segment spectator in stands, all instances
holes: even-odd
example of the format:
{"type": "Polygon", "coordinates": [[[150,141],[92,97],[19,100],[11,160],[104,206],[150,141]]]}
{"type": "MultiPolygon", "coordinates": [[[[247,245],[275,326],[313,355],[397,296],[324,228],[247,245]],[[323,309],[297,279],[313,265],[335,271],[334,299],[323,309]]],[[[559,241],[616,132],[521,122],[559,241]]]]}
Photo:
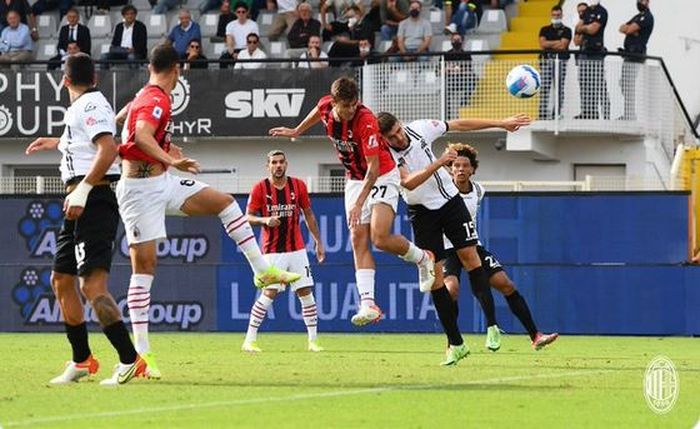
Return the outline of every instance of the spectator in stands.
{"type": "Polygon", "coordinates": [[[7,18],[8,26],[4,28],[0,34],[0,64],[4,64],[29,61],[33,60],[33,53],[34,45],[31,36],[31,32],[28,26],[21,22],[20,14],[14,10],[10,10],[7,14],[7,18]]]}
{"type": "MultiPolygon", "coordinates": [[[[579,84],[579,93],[582,94],[584,93],[583,81],[581,77],[583,73],[582,67],[582,63],[580,60],[581,55],[580,54],[583,44],[583,34],[574,31],[573,40],[574,45],[578,48],[578,53],[574,54],[575,63],[578,68],[579,84]]],[[[585,2],[579,2],[576,7],[579,20],[576,24],[583,22],[583,18],[588,8],[588,4],[585,2]]]]}
{"type": "Polygon", "coordinates": [[[59,20],[61,20],[73,6],[73,0],[37,0],[31,7],[32,12],[35,16],[40,15],[45,12],[50,11],[57,9],[59,10],[59,20]]]}
{"type": "Polygon", "coordinates": [[[248,35],[252,33],[258,35],[259,31],[257,23],[248,18],[249,9],[246,3],[238,2],[235,7],[235,11],[237,19],[229,23],[226,28],[226,41],[227,49],[220,57],[221,62],[220,64],[221,68],[226,68],[231,61],[235,60],[238,53],[246,48],[248,35]]]}
{"type": "Polygon", "coordinates": [[[154,15],[155,14],[165,14],[169,11],[177,7],[180,2],[179,0],[149,0],[152,5],[154,1],[156,2],[154,7],[152,11],[154,15]]]}
{"type": "MultiPolygon", "coordinates": [[[[127,5],[122,8],[121,13],[124,21],[116,25],[110,47],[109,52],[101,56],[101,61],[124,60],[134,61],[137,60],[145,60],[147,57],[147,27],[141,22],[136,20],[137,12],[136,8],[132,5],[127,5]]],[[[107,63],[103,67],[108,68],[107,63]]]]}
{"type": "Polygon", "coordinates": [[[510,4],[514,4],[515,0],[490,0],[490,4],[491,8],[497,9],[498,8],[503,9],[510,4]]]}
{"type": "Polygon", "coordinates": [[[189,44],[187,49],[185,61],[183,67],[184,70],[195,69],[207,69],[208,65],[207,58],[202,53],[202,45],[200,40],[194,39],[189,44]]]}
{"type": "Polygon", "coordinates": [[[448,92],[453,95],[446,98],[447,118],[455,118],[459,117],[458,109],[462,106],[468,105],[470,101],[471,95],[476,87],[478,77],[472,70],[472,56],[463,49],[463,37],[458,33],[451,34],[451,49],[445,53],[445,59],[446,63],[445,67],[446,81],[448,92]]]}
{"type": "Polygon", "coordinates": [[[226,34],[226,29],[229,23],[236,19],[235,15],[231,11],[230,0],[226,0],[222,2],[220,9],[220,14],[218,20],[217,30],[216,37],[220,38],[225,40],[226,34]]]}
{"type": "Polygon", "coordinates": [[[308,59],[327,59],[328,55],[321,49],[321,37],[318,35],[313,35],[309,37],[307,51],[300,56],[300,60],[307,60],[298,62],[298,68],[326,68],[330,64],[326,61],[308,61],[308,59]]]}
{"type": "Polygon", "coordinates": [[[459,6],[457,8],[456,12],[452,15],[450,24],[445,27],[445,32],[448,34],[458,33],[463,36],[466,32],[477,28],[478,20],[476,12],[476,6],[473,0],[460,0],[459,6]]]}
{"type": "Polygon", "coordinates": [[[558,73],[559,79],[558,86],[558,112],[561,114],[564,98],[564,85],[566,78],[567,64],[570,57],[568,50],[572,37],[572,33],[571,29],[563,25],[563,12],[560,6],[555,5],[551,10],[551,24],[547,26],[542,27],[539,34],[539,44],[543,52],[540,56],[540,70],[542,83],[539,112],[539,118],[542,120],[550,120],[554,118],[554,108],[548,109],[550,91],[553,85],[555,77],[555,61],[557,57],[560,60],[558,64],[558,73]]]}
{"type": "MultiPolygon", "coordinates": [[[[368,47],[374,46],[374,40],[375,36],[372,24],[362,8],[358,5],[352,5],[346,13],[348,20],[349,37],[343,36],[338,36],[330,49],[329,56],[331,59],[336,58],[344,58],[369,57],[370,51],[363,55],[361,50],[361,46],[368,47]]],[[[347,62],[342,61],[331,61],[330,66],[339,66],[347,62]]],[[[364,61],[360,60],[351,63],[351,65],[362,65],[364,61]]]]}
{"type": "Polygon", "coordinates": [[[50,59],[48,69],[58,69],[66,56],[67,48],[69,42],[73,41],[77,42],[81,52],[87,53],[89,56],[91,52],[91,35],[88,27],[79,23],[80,16],[77,9],[72,8],[66,12],[67,24],[61,27],[59,31],[59,35],[57,47],[57,55],[50,59]]]}
{"type": "Polygon", "coordinates": [[[582,39],[580,73],[582,91],[581,98],[582,102],[581,113],[574,119],[599,119],[599,105],[604,119],[610,119],[610,103],[605,75],[604,62],[606,50],[604,43],[604,35],[608,17],[607,10],[600,4],[600,0],[589,0],[589,6],[584,13],[583,20],[577,24],[575,31],[582,35],[582,39]]]}
{"type": "MultiPolygon", "coordinates": [[[[649,0],[637,0],[637,6],[639,13],[620,27],[619,31],[625,35],[624,46],[622,52],[630,54],[641,55],[646,55],[647,49],[647,44],[653,30],[654,24],[654,18],[649,9],[649,0]]],[[[643,57],[626,56],[623,63],[620,83],[624,102],[624,112],[622,116],[617,119],[621,120],[636,120],[636,82],[641,63],[645,63],[643,57]]]]}
{"type": "Polygon", "coordinates": [[[267,0],[268,10],[273,10],[277,9],[277,13],[274,18],[272,25],[269,31],[268,37],[276,42],[285,30],[289,31],[297,19],[298,17],[296,7],[297,9],[297,0],[267,0]]]}
{"type": "MultiPolygon", "coordinates": [[[[96,15],[107,15],[111,7],[122,7],[128,4],[129,0],[97,0],[97,9],[95,12],[96,15]]],[[[90,1],[96,1],[94,0],[87,0],[90,1]]]]}
{"type": "Polygon", "coordinates": [[[287,36],[289,44],[289,47],[294,49],[308,47],[310,37],[315,35],[320,37],[321,31],[321,23],[312,17],[312,6],[308,3],[304,2],[299,4],[297,11],[299,17],[292,26],[287,36]]]}
{"type": "MultiPolygon", "coordinates": [[[[397,35],[399,50],[401,54],[415,54],[428,53],[432,37],[432,26],[428,20],[421,18],[421,14],[422,4],[417,0],[412,0],[410,4],[409,11],[410,18],[403,21],[399,25],[397,35]]],[[[409,61],[415,59],[415,57],[403,57],[403,61],[409,61]]],[[[399,57],[395,57],[391,59],[402,59],[399,57]]]]}
{"type": "Polygon", "coordinates": [[[186,51],[190,41],[195,39],[200,40],[202,39],[201,32],[199,25],[195,22],[192,21],[190,10],[182,8],[179,12],[179,20],[180,24],[175,26],[169,34],[168,39],[172,44],[177,53],[183,58],[185,57],[186,51]]]}
{"type": "Polygon", "coordinates": [[[382,40],[393,40],[397,34],[399,23],[406,19],[409,15],[409,0],[381,0],[380,7],[380,14],[382,25],[380,30],[382,35],[382,40]]]}
{"type": "MultiPolygon", "coordinates": [[[[259,48],[259,37],[257,33],[250,33],[246,39],[246,48],[238,53],[237,59],[240,60],[264,59],[268,57],[263,50],[259,48]]],[[[234,69],[257,69],[265,67],[265,63],[255,62],[236,62],[234,69]]]]}
{"type": "Polygon", "coordinates": [[[20,22],[27,25],[30,30],[30,36],[33,41],[37,41],[39,37],[38,30],[37,32],[35,17],[27,0],[0,0],[0,31],[9,25],[8,18],[9,11],[13,11],[17,12],[20,18],[20,22]]]}
{"type": "Polygon", "coordinates": [[[323,30],[323,41],[331,41],[335,36],[343,34],[349,33],[348,20],[348,15],[351,6],[356,5],[362,9],[362,2],[354,0],[326,0],[321,2],[320,13],[323,30]],[[327,22],[327,16],[328,12],[332,12],[334,19],[331,23],[327,22]]]}

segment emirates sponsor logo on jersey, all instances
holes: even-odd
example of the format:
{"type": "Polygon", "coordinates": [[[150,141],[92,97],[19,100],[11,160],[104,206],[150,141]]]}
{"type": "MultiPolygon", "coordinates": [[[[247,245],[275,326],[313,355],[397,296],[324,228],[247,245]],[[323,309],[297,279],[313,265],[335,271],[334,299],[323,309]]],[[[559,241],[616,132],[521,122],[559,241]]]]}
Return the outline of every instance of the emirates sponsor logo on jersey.
{"type": "Polygon", "coordinates": [[[296,208],[296,204],[267,204],[267,209],[271,216],[280,217],[292,217],[296,208]]]}

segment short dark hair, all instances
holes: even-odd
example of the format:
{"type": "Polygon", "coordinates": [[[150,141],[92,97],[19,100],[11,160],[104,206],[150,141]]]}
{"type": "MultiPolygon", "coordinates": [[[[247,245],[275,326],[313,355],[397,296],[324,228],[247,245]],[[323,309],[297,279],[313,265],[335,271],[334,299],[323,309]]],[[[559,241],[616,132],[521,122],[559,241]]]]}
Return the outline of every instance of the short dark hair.
{"type": "Polygon", "coordinates": [[[237,9],[242,8],[246,10],[247,11],[249,11],[249,7],[248,6],[245,2],[240,1],[235,4],[234,10],[239,10],[237,9]]]}
{"type": "Polygon", "coordinates": [[[276,150],[272,150],[267,153],[267,162],[269,163],[271,158],[274,156],[279,156],[279,155],[283,156],[286,161],[286,156],[285,152],[279,149],[274,149],[276,150]]]}
{"type": "Polygon", "coordinates": [[[381,134],[385,134],[391,131],[395,124],[399,122],[397,118],[392,114],[388,112],[380,112],[377,116],[377,120],[379,128],[381,134]]]}
{"type": "Polygon", "coordinates": [[[150,64],[154,72],[159,73],[169,70],[178,64],[179,56],[176,50],[168,43],[160,43],[151,50],[150,57],[150,64]]]}
{"type": "Polygon", "coordinates": [[[71,7],[66,11],[66,15],[72,12],[78,15],[79,18],[80,16],[80,14],[77,8],[73,7],[71,7]]]}
{"type": "Polygon", "coordinates": [[[464,143],[448,143],[448,148],[456,151],[458,156],[468,158],[475,172],[477,170],[479,163],[477,156],[478,156],[478,151],[472,146],[468,144],[464,143]]]}
{"type": "Polygon", "coordinates": [[[556,11],[561,12],[562,12],[562,10],[561,6],[557,5],[554,5],[551,9],[552,12],[556,11]]]}
{"type": "Polygon", "coordinates": [[[91,57],[85,53],[78,53],[68,57],[65,63],[64,74],[70,81],[73,86],[83,86],[90,87],[94,85],[95,81],[95,68],[94,63],[91,57]]]}
{"type": "Polygon", "coordinates": [[[340,77],[333,82],[331,86],[331,95],[334,101],[353,102],[359,100],[359,89],[357,83],[354,79],[347,77],[340,77]]]}
{"type": "Polygon", "coordinates": [[[578,3],[576,7],[577,9],[582,6],[586,7],[587,8],[588,8],[588,4],[585,2],[582,2],[578,3]]]}
{"type": "Polygon", "coordinates": [[[246,35],[246,40],[247,42],[248,38],[253,37],[259,41],[260,39],[259,35],[257,33],[253,32],[252,32],[246,35]]]}
{"type": "Polygon", "coordinates": [[[125,15],[129,12],[133,12],[137,14],[138,13],[136,8],[132,5],[130,4],[126,5],[121,9],[121,15],[123,16],[125,15]]]}

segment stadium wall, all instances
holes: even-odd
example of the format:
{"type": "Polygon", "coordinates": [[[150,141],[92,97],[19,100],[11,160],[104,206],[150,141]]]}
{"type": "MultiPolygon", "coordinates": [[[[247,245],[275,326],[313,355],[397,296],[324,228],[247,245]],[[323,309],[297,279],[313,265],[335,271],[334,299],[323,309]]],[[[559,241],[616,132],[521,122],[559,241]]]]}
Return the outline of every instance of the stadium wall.
{"type": "MultiPolygon", "coordinates": [[[[491,194],[485,198],[479,226],[485,245],[499,258],[529,303],[541,330],[575,334],[700,335],[700,267],[684,265],[687,250],[688,194],[678,193],[549,194],[491,194]]],[[[252,285],[250,269],[214,218],[191,219],[171,216],[168,220],[169,239],[159,244],[160,266],[153,292],[152,317],[155,330],[244,331],[256,292],[252,285]]],[[[10,198],[1,200],[0,218],[6,226],[0,234],[2,269],[0,273],[0,331],[61,331],[60,312],[49,287],[50,264],[61,219],[61,199],[10,198]]],[[[328,254],[326,264],[319,265],[312,261],[322,331],[353,331],[349,320],[357,304],[351,254],[340,196],[316,196],[313,201],[328,254]]],[[[377,296],[387,318],[368,331],[437,332],[441,330],[429,296],[418,292],[416,269],[387,254],[377,253],[377,296]]],[[[286,293],[279,298],[263,329],[271,331],[300,331],[304,329],[295,296],[286,293]]],[[[130,273],[126,245],[120,229],[110,285],[127,319],[125,297],[130,273]]],[[[464,283],[460,321],[465,332],[478,332],[484,329],[481,313],[464,283]]],[[[523,332],[501,296],[496,296],[499,325],[508,332],[523,332]]],[[[411,235],[404,205],[395,223],[396,232],[411,235]]],[[[95,316],[88,310],[85,317],[95,326],[95,316]]]]}

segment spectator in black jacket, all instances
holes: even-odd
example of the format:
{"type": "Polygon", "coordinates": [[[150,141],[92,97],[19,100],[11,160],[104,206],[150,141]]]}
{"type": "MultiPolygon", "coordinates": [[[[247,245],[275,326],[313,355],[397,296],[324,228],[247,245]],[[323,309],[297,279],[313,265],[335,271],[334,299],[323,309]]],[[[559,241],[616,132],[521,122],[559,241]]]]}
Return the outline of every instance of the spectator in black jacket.
{"type": "Polygon", "coordinates": [[[48,69],[55,69],[59,68],[63,59],[66,54],[69,42],[73,41],[77,42],[80,51],[90,55],[91,51],[91,37],[89,29],[86,26],[79,23],[80,16],[77,9],[71,7],[66,14],[67,24],[61,27],[59,31],[59,38],[57,46],[57,55],[50,59],[48,69]]]}
{"type": "Polygon", "coordinates": [[[184,70],[195,69],[208,69],[208,64],[207,59],[202,53],[202,48],[201,41],[197,39],[193,39],[189,44],[186,53],[186,58],[183,67],[184,70]]]}
{"type": "Polygon", "coordinates": [[[301,48],[307,48],[309,37],[313,35],[320,36],[321,28],[321,23],[312,17],[312,6],[308,3],[304,2],[299,4],[297,7],[297,12],[299,17],[292,26],[288,34],[289,47],[294,49],[301,48]]]}
{"type": "MultiPolygon", "coordinates": [[[[123,22],[116,25],[109,52],[102,55],[101,61],[127,60],[132,61],[146,59],[147,55],[147,30],[145,25],[136,19],[137,11],[133,5],[127,5],[122,8],[123,22]]],[[[108,63],[102,66],[108,69],[108,63]]]]}
{"type": "MultiPolygon", "coordinates": [[[[368,58],[372,52],[367,52],[374,44],[374,32],[370,21],[358,5],[352,5],[347,13],[349,33],[350,37],[338,36],[332,46],[328,54],[331,59],[330,66],[337,66],[343,65],[344,61],[340,60],[333,61],[334,58],[351,58],[359,57],[368,58]],[[361,54],[361,47],[364,49],[361,54]]],[[[352,64],[355,65],[360,65],[364,63],[364,59],[359,59],[352,64]]]]}
{"type": "Polygon", "coordinates": [[[224,0],[221,5],[220,9],[220,13],[218,21],[216,37],[220,38],[225,40],[226,36],[226,28],[228,24],[232,21],[236,19],[236,15],[231,12],[231,5],[229,0],[224,0]]]}

